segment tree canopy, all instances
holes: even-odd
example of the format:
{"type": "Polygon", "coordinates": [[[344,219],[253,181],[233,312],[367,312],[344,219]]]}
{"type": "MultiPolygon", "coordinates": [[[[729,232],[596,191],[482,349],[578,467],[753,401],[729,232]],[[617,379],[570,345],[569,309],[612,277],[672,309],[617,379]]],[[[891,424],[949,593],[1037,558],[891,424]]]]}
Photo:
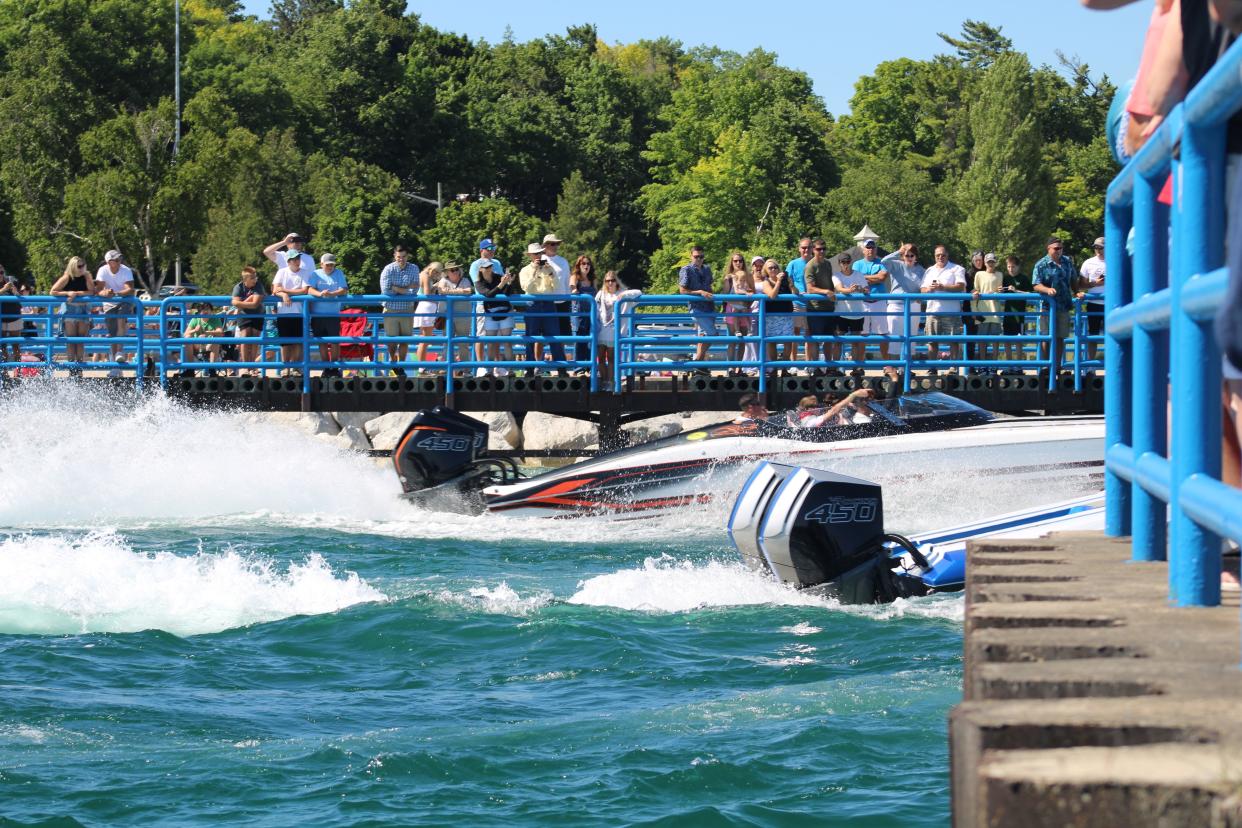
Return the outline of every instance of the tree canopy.
{"type": "Polygon", "coordinates": [[[475,41],[428,26],[400,0],[273,0],[268,20],[245,15],[237,0],[182,0],[182,135],[174,158],[173,4],[131,0],[7,0],[0,9],[0,252],[10,272],[32,272],[44,289],[72,254],[98,261],[106,249],[120,248],[149,288],[169,278],[178,259],[191,278],[215,291],[227,289],[243,265],[268,266],[260,250],[291,230],[307,236],[311,251],[336,253],[355,290],[372,290],[394,244],[406,244],[423,260],[474,259],[481,237],[495,238],[502,263],[520,266],[525,245],[551,229],[566,239],[565,254],[587,253],[632,284],[669,290],[691,244],[703,244],[714,263],[735,249],[789,259],[800,236],[823,236],[843,247],[864,222],[885,242],[973,244],[1030,258],[1035,240],[1056,229],[1080,252],[1101,232],[1104,187],[1115,169],[1101,135],[1114,86],[1077,60],[1032,68],[997,25],[966,19],[959,33],[939,35],[949,51],[930,60],[888,60],[857,80],[849,113],[829,114],[805,73],[781,65],[774,53],[759,49],[743,54],[663,38],[612,44],[586,22],[534,40],[475,41]]]}

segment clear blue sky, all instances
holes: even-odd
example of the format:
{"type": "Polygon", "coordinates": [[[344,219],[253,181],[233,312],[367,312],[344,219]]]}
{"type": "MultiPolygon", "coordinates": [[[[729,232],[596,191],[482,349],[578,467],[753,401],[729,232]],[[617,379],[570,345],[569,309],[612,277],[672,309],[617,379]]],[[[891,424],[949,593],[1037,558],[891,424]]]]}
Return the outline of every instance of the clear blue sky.
{"type": "MultiPolygon", "coordinates": [[[[631,0],[608,3],[588,3],[557,0],[434,2],[410,0],[408,8],[430,26],[497,43],[509,26],[519,42],[563,31],[572,24],[595,23],[602,39],[610,43],[669,36],[689,46],[707,44],[743,53],[759,46],[778,54],[781,64],[807,72],[831,113],[845,113],[856,78],[871,73],[878,63],[901,57],[924,59],[951,49],[937,37],[937,31],[957,35],[964,19],[978,19],[1001,27],[1017,48],[1027,53],[1035,64],[1057,65],[1056,50],[1080,57],[1092,67],[1093,75],[1106,72],[1117,84],[1133,76],[1152,3],[1141,2],[1113,12],[1094,12],[1083,9],[1077,0],[954,0],[945,3],[926,0],[866,0],[862,2],[770,0],[743,2],[736,0],[631,0]]],[[[246,11],[266,18],[270,0],[244,0],[246,11]]]]}

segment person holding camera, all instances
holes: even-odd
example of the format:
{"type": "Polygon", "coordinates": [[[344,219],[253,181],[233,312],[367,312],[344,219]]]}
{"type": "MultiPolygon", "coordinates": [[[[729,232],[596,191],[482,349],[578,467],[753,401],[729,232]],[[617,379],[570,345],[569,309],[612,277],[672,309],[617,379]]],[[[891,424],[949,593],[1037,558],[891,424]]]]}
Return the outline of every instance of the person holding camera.
{"type": "MultiPolygon", "coordinates": [[[[484,337],[507,337],[512,335],[514,324],[512,305],[506,297],[518,290],[513,272],[497,273],[498,263],[489,258],[480,263],[475,272],[474,287],[476,292],[486,298],[482,304],[483,312],[480,316],[484,337]]],[[[502,358],[506,361],[514,361],[512,346],[508,341],[501,343],[478,343],[478,359],[496,361],[502,358]]],[[[507,376],[508,368],[500,367],[494,371],[496,376],[507,376]]],[[[475,373],[481,377],[488,373],[488,368],[479,367],[475,373]]]]}
{"type": "MultiPolygon", "coordinates": [[[[529,245],[527,251],[530,262],[519,272],[519,281],[524,293],[532,295],[554,295],[561,292],[556,272],[545,252],[545,245],[535,241],[529,245]]],[[[551,337],[552,358],[556,361],[565,362],[564,344],[556,340],[559,330],[559,324],[556,320],[556,307],[552,300],[536,300],[530,304],[525,315],[526,337],[551,337]]],[[[536,363],[542,363],[544,350],[542,340],[533,343],[533,358],[536,363]]],[[[558,372],[564,376],[568,372],[562,367],[558,372]]],[[[537,375],[539,370],[536,365],[532,370],[537,375]]]]}
{"type": "MultiPolygon", "coordinates": [[[[945,245],[938,245],[934,251],[935,264],[925,270],[921,291],[928,294],[959,293],[966,291],[966,275],[963,267],[950,262],[945,245]]],[[[925,328],[927,336],[960,336],[963,328],[960,301],[933,299],[927,301],[925,307],[926,315],[925,328]]],[[[947,352],[937,351],[935,341],[928,344],[932,359],[944,357],[955,360],[960,358],[960,342],[949,342],[947,352]]],[[[957,373],[957,368],[952,368],[949,373],[957,373]]],[[[937,370],[933,369],[928,373],[936,374],[937,370]]]]}

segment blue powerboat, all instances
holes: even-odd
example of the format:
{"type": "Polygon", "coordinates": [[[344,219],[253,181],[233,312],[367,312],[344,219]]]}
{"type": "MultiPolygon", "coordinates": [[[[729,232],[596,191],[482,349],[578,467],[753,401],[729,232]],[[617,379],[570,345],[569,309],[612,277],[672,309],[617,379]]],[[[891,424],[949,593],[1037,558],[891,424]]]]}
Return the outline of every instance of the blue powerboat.
{"type": "Polygon", "coordinates": [[[1103,524],[1103,493],[908,537],[884,531],[882,487],[872,482],[824,470],[767,462],[759,463],[736,498],[727,525],[730,538],[749,566],[795,588],[812,590],[847,603],[885,603],[901,598],[961,590],[966,582],[966,541],[985,538],[1036,538],[1052,531],[1099,529],[1103,524]]]}

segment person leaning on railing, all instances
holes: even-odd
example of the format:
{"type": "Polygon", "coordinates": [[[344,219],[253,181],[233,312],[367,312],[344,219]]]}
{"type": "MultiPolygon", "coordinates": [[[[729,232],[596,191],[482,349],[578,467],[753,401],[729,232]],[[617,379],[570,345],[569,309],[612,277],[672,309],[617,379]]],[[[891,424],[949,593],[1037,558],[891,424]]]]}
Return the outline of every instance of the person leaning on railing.
{"type": "MultiPolygon", "coordinates": [[[[231,297],[231,306],[239,314],[236,321],[235,336],[239,338],[255,338],[263,336],[264,310],[263,302],[267,295],[267,291],[259,280],[255,268],[248,266],[242,268],[239,282],[233,286],[231,297]]],[[[249,363],[257,362],[260,348],[259,342],[245,342],[240,344],[241,361],[249,363]]],[[[247,369],[242,372],[242,376],[259,376],[259,369],[247,369]]]]}
{"type": "Polygon", "coordinates": [[[595,296],[597,317],[595,326],[597,346],[597,355],[602,382],[606,384],[612,381],[613,370],[614,346],[616,339],[617,302],[639,299],[642,291],[626,289],[614,271],[608,271],[604,277],[602,287],[595,296]]]}
{"type": "MultiPolygon", "coordinates": [[[[588,255],[580,255],[575,261],[570,270],[570,292],[575,295],[594,296],[598,290],[596,280],[594,263],[588,255]]],[[[573,333],[577,336],[589,336],[592,331],[592,310],[590,301],[578,300],[573,303],[573,333]]],[[[589,364],[591,350],[590,341],[580,341],[574,344],[575,361],[589,364]]],[[[579,368],[576,373],[580,375],[590,374],[588,368],[579,368]]]]}
{"type": "Polygon", "coordinates": [[[21,335],[23,324],[21,314],[20,292],[21,284],[19,277],[7,273],[4,267],[0,264],[0,301],[0,320],[0,339],[13,339],[11,343],[0,342],[0,362],[20,362],[20,348],[17,339],[21,335]]]}
{"type": "MultiPolygon", "coordinates": [[[[1081,307],[1086,314],[1086,325],[1088,335],[1093,338],[1101,335],[1104,321],[1106,265],[1105,258],[1105,237],[1098,237],[1092,244],[1095,255],[1085,260],[1081,266],[1078,298],[1087,300],[1081,307]]],[[[1093,361],[1097,359],[1098,345],[1096,341],[1090,339],[1087,344],[1087,359],[1093,361]]]]}
{"type": "MultiPolygon", "coordinates": [[[[1009,299],[1004,302],[1004,315],[1002,322],[1002,331],[1006,339],[1004,347],[1006,360],[1015,361],[1024,359],[1023,344],[1014,341],[1013,337],[1021,336],[1024,332],[1027,303],[1025,299],[1009,299]]],[[[1002,292],[1032,293],[1030,278],[1021,272],[1019,259],[1012,254],[1006,257],[1006,273],[1002,281],[1002,292]]],[[[1009,373],[1022,374],[1021,369],[1012,369],[1009,373]]]]}
{"type": "MultiPolygon", "coordinates": [[[[90,277],[86,263],[81,257],[73,256],[68,259],[65,270],[50,289],[50,295],[65,299],[63,333],[64,337],[81,338],[89,336],[91,324],[89,298],[96,295],[95,283],[90,277]]],[[[83,364],[86,360],[85,342],[66,342],[66,354],[70,376],[81,376],[83,364]]]]}
{"type": "MultiPolygon", "coordinates": [[[[293,296],[303,295],[307,294],[307,286],[301,271],[301,252],[296,250],[290,250],[287,255],[285,267],[277,272],[272,283],[272,294],[281,301],[276,308],[276,318],[277,332],[281,339],[295,340],[280,344],[281,358],[286,365],[302,361],[302,340],[305,330],[304,317],[300,305],[292,301],[293,296]]],[[[300,374],[300,370],[286,367],[283,376],[295,376],[300,374]]]]}
{"type": "MultiPolygon", "coordinates": [[[[429,345],[428,338],[435,336],[436,327],[444,327],[445,323],[440,303],[432,298],[426,298],[419,301],[416,306],[416,315],[411,318],[411,331],[417,328],[422,339],[416,349],[416,360],[420,363],[419,374],[423,375],[428,372],[420,365],[426,361],[429,345]]],[[[432,261],[419,273],[417,293],[426,297],[433,297],[439,294],[439,286],[444,274],[444,265],[438,261],[432,261]]],[[[394,369],[398,375],[404,375],[403,369],[394,369]]],[[[385,316],[385,330],[386,334],[389,317],[385,316]]]]}
{"type": "MultiPolygon", "coordinates": [[[[1001,293],[1003,286],[1003,276],[997,270],[998,258],[995,253],[988,252],[983,258],[985,268],[974,273],[972,298],[974,311],[980,315],[975,329],[978,335],[993,337],[990,341],[980,343],[976,350],[977,356],[983,360],[1000,360],[1000,347],[999,338],[1002,332],[1001,318],[1000,314],[1002,309],[1001,301],[996,299],[981,299],[980,295],[1001,293]]],[[[975,373],[993,373],[994,367],[986,367],[975,373]]]]}
{"type": "MultiPolygon", "coordinates": [[[[320,301],[312,300],[310,309],[312,332],[316,338],[340,337],[340,313],[343,306],[338,302],[322,300],[345,297],[348,293],[347,278],[345,272],[337,266],[335,255],[325,252],[320,258],[320,267],[306,277],[308,293],[320,301]]],[[[340,362],[340,343],[320,341],[319,352],[321,361],[340,362]]],[[[323,369],[322,377],[341,376],[340,368],[334,366],[323,369]]]]}
{"type": "MultiPolygon", "coordinates": [[[[500,264],[491,259],[480,262],[475,272],[474,290],[485,298],[482,304],[481,320],[483,337],[511,337],[514,327],[513,306],[505,297],[517,291],[516,278],[511,272],[500,274],[495,272],[500,264]]],[[[480,350],[475,350],[479,360],[500,361],[513,361],[512,343],[506,341],[502,343],[491,342],[479,343],[480,350]]],[[[496,376],[506,376],[509,372],[507,368],[499,367],[495,369],[496,376]]],[[[486,375],[489,369],[480,366],[475,373],[480,376],[486,375]]]]}
{"type": "MultiPolygon", "coordinates": [[[[1047,255],[1037,262],[1032,273],[1032,285],[1034,292],[1047,296],[1054,307],[1055,319],[1051,363],[1054,375],[1060,370],[1066,340],[1070,331],[1070,315],[1073,305],[1073,292],[1079,277],[1071,259],[1063,253],[1063,241],[1054,235],[1047,241],[1047,255]]],[[[1048,307],[1044,306],[1040,313],[1039,331],[1041,335],[1048,335],[1048,307]]],[[[1048,343],[1040,343],[1041,359],[1049,359],[1048,343]]],[[[1047,368],[1040,368],[1041,376],[1047,373],[1047,368]]]]}
{"type": "MultiPolygon", "coordinates": [[[[925,270],[921,290],[924,294],[959,293],[966,290],[966,276],[964,268],[950,261],[945,245],[938,245],[934,252],[935,264],[925,270]]],[[[962,332],[961,305],[960,301],[930,299],[925,303],[926,315],[925,320],[926,336],[960,336],[962,332]]],[[[961,353],[959,342],[946,343],[942,340],[939,344],[933,341],[929,345],[932,359],[958,359],[961,353]],[[937,351],[936,344],[948,345],[947,352],[937,351]]],[[[957,374],[957,367],[950,368],[950,373],[957,374]]],[[[928,374],[936,374],[938,370],[933,368],[928,374]]]]}
{"type": "MultiPolygon", "coordinates": [[[[470,361],[471,345],[464,340],[473,335],[475,328],[475,309],[473,303],[464,302],[446,303],[446,319],[451,317],[453,337],[457,339],[454,348],[454,359],[458,361],[470,361]]],[[[445,274],[437,286],[440,295],[451,296],[472,296],[475,292],[473,283],[469,277],[464,275],[462,265],[455,262],[445,263],[445,274]]],[[[456,376],[465,376],[467,371],[455,371],[456,376]]]]}
{"type": "MultiPolygon", "coordinates": [[[[419,267],[408,260],[408,252],[405,247],[399,245],[394,248],[393,261],[384,267],[380,276],[380,292],[386,296],[399,296],[421,292],[420,284],[425,288],[425,281],[420,283],[419,267]]],[[[385,301],[384,306],[384,332],[386,337],[409,337],[413,336],[414,321],[411,314],[416,308],[412,301],[385,301]]],[[[409,342],[390,342],[387,349],[392,362],[404,362],[408,356],[409,342]]],[[[403,368],[397,367],[392,369],[397,376],[405,376],[403,368]]],[[[420,355],[426,350],[420,345],[420,355]]]]}
{"type": "MultiPolygon", "coordinates": [[[[691,262],[680,269],[678,277],[679,294],[700,297],[688,301],[689,309],[698,337],[713,337],[717,335],[715,320],[716,312],[713,290],[713,276],[710,266],[705,263],[704,249],[699,245],[694,245],[690,252],[691,262]]],[[[711,346],[708,342],[701,341],[696,344],[694,362],[707,360],[711,346]]],[[[711,373],[706,368],[696,368],[694,373],[706,374],[711,373]]]]}
{"type": "MultiPolygon", "coordinates": [[[[767,298],[764,313],[764,328],[760,332],[762,337],[766,339],[774,337],[791,337],[793,332],[793,301],[777,297],[794,294],[794,288],[787,274],[775,259],[767,259],[764,263],[764,281],[756,286],[767,298]]],[[[777,344],[769,341],[766,345],[767,361],[777,361],[777,344]]],[[[786,343],[787,347],[785,357],[791,358],[796,356],[796,348],[790,343],[786,343]]],[[[784,375],[787,371],[781,370],[779,375],[784,375]]]]}

